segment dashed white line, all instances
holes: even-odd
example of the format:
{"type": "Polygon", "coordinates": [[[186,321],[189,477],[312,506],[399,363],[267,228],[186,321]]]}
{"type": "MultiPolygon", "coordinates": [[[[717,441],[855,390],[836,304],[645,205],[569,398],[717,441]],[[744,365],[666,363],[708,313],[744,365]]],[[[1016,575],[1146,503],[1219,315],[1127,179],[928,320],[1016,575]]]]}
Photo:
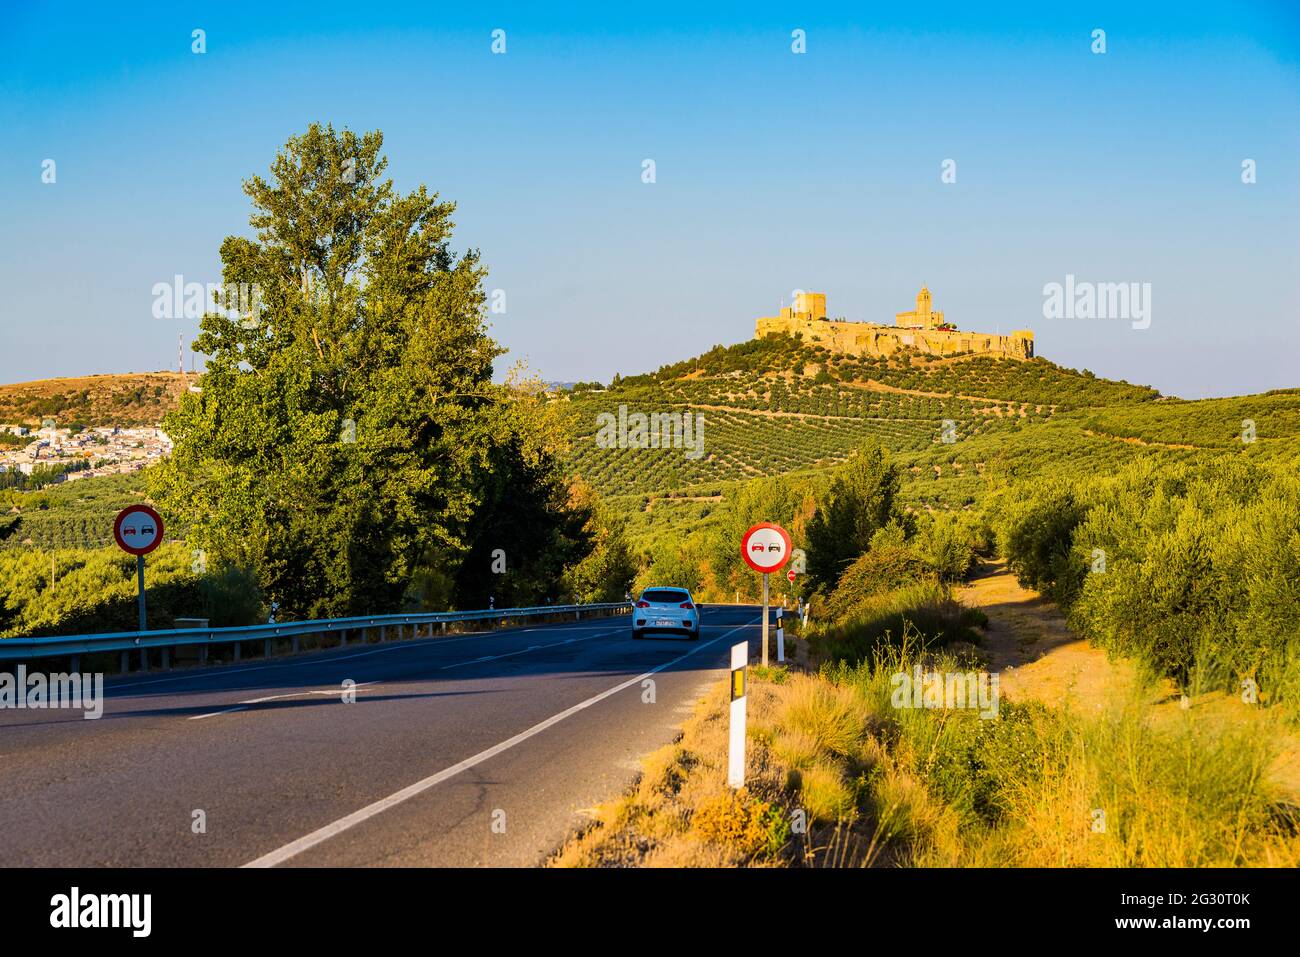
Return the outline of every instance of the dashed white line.
{"type": "MultiPolygon", "coordinates": [[[[126,698],[133,689],[156,684],[249,673],[278,668],[304,667],[354,659],[373,655],[415,649],[435,644],[439,646],[473,640],[478,641],[488,637],[517,635],[533,631],[546,631],[555,628],[562,630],[589,630],[592,626],[557,623],[557,625],[526,628],[509,628],[498,632],[484,631],[457,637],[438,637],[402,640],[380,648],[341,655],[324,654],[301,660],[278,662],[271,664],[248,666],[239,665],[227,671],[207,670],[197,670],[191,673],[151,679],[128,679],[105,690],[108,692],[119,692],[126,698]]],[[[569,640],[580,641],[599,636],[569,640]]]]}
{"type": "MultiPolygon", "coordinates": [[[[316,689],[307,691],[274,695],[242,701],[237,706],[209,713],[189,717],[188,720],[199,720],[215,716],[248,710],[246,706],[290,698],[317,695],[341,696],[344,692],[343,687],[327,689],[316,689]]],[[[370,687],[382,683],[378,681],[372,681],[354,685],[354,688],[370,687]]]]}
{"type": "MultiPolygon", "coordinates": [[[[580,638],[573,638],[545,645],[534,645],[517,651],[478,658],[441,666],[436,670],[446,670],[503,659],[575,642],[592,640],[617,633],[617,631],[608,631],[580,638]]],[[[248,710],[246,705],[259,704],[278,699],[315,694],[341,694],[341,690],[330,689],[322,691],[309,691],[276,695],[239,702],[239,706],[197,715],[191,716],[186,720],[198,720],[248,710]]],[[[369,652],[356,655],[330,659],[332,661],[345,660],[346,657],[360,657],[364,654],[371,654],[391,649],[380,649],[373,652],[369,652]]],[[[380,683],[376,681],[355,685],[359,688],[380,683]]]]}
{"type": "Polygon", "coordinates": [[[191,716],[186,720],[200,720],[208,718],[247,710],[247,707],[239,706],[200,715],[191,716]]]}

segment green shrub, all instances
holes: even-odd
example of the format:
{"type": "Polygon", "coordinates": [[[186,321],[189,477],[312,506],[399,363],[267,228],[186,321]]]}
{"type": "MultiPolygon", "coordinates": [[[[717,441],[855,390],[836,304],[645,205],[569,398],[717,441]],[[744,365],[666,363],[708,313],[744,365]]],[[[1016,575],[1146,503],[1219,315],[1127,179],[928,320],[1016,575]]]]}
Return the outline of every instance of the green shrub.
{"type": "Polygon", "coordinates": [[[1216,686],[1236,694],[1246,680],[1257,686],[1261,702],[1300,701],[1300,479],[1289,466],[1256,463],[1244,458],[1208,457],[1172,466],[1155,458],[1139,459],[1114,473],[1065,487],[1054,479],[1013,484],[1002,497],[1000,538],[1006,559],[1024,584],[1042,590],[1062,604],[1073,627],[1110,651],[1137,659],[1157,673],[1175,678],[1183,688],[1216,686]]]}
{"type": "Polygon", "coordinates": [[[1004,494],[999,506],[1003,516],[999,535],[1001,552],[1022,585],[1043,592],[1066,605],[1081,586],[1083,574],[1072,553],[1074,531],[1087,512],[1074,490],[1064,483],[1041,482],[1017,485],[1004,494]]]}
{"type": "Polygon", "coordinates": [[[842,618],[826,621],[815,629],[811,636],[813,650],[825,661],[854,663],[871,659],[882,645],[898,647],[911,643],[924,647],[962,641],[978,644],[982,637],[972,629],[979,623],[962,604],[953,599],[947,586],[934,581],[918,583],[875,594],[856,603],[842,618]]]}
{"type": "MultiPolygon", "coordinates": [[[[0,552],[0,635],[7,637],[134,631],[138,626],[136,560],[115,547],[44,552],[31,549],[0,552]]],[[[261,616],[261,598],[251,574],[228,567],[204,576],[195,570],[193,552],[182,542],[166,542],[146,558],[146,599],[149,629],[171,629],[177,617],[209,617],[212,626],[254,624],[261,616]]]]}
{"type": "Polygon", "coordinates": [[[819,614],[829,620],[840,621],[853,615],[867,605],[872,605],[880,594],[922,581],[936,580],[925,560],[914,550],[907,546],[888,545],[874,548],[854,561],[845,571],[835,589],[831,592],[819,614]]]}
{"type": "Polygon", "coordinates": [[[918,525],[916,548],[941,582],[954,582],[964,580],[975,565],[977,547],[979,543],[978,528],[968,519],[948,514],[939,514],[918,525]]]}

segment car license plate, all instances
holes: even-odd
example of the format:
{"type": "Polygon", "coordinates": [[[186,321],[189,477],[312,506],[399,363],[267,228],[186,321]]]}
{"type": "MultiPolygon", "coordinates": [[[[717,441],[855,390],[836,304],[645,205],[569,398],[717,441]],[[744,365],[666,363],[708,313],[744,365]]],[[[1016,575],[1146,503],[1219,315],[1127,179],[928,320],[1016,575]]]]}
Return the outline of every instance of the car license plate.
{"type": "Polygon", "coordinates": [[[656,626],[665,627],[674,627],[677,623],[671,620],[664,619],[660,619],[655,622],[656,626]]]}

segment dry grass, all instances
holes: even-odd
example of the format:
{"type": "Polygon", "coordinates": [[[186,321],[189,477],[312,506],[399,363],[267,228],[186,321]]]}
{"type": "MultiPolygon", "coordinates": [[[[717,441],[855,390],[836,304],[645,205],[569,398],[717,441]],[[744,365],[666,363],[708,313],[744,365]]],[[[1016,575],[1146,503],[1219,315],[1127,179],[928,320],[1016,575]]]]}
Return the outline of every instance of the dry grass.
{"type": "Polygon", "coordinates": [[[180,397],[198,379],[196,375],[173,372],[111,374],[52,379],[0,385],[0,422],[39,426],[44,418],[53,418],[60,427],[78,423],[85,426],[155,426],[178,404],[180,397]]]}
{"type": "MultiPolygon", "coordinates": [[[[655,752],[645,759],[640,780],[630,793],[599,807],[592,825],[565,844],[550,862],[551,866],[646,866],[655,867],[759,865],[774,860],[788,841],[786,819],[777,802],[785,782],[761,731],[750,735],[748,759],[749,786],[737,794],[726,787],[728,698],[725,682],[707,696],[686,723],[680,740],[655,752]]],[[[747,703],[752,732],[772,717],[780,685],[751,680],[747,703]]]]}
{"type": "Polygon", "coordinates": [[[1021,866],[1146,867],[1300,866],[1299,819],[1267,777],[1275,749],[1273,738],[1258,725],[1251,727],[1189,715],[1176,722],[1153,722],[1149,707],[1134,700],[1098,718],[1067,718],[1060,731],[1063,760],[1040,779],[1006,788],[1010,863],[1021,866]]]}
{"type": "Polygon", "coordinates": [[[1275,743],[1259,726],[1241,727],[1189,713],[1181,721],[1155,720],[1139,693],[1094,717],[1037,705],[1004,704],[999,719],[986,721],[970,713],[891,708],[889,676],[903,667],[905,651],[896,649],[873,664],[810,675],[750,670],[748,788],[737,794],[726,789],[726,686],[719,685],[688,722],[679,742],[651,755],[637,789],[600,809],[596,823],[565,846],[551,863],[558,866],[940,866],[1179,867],[1300,865],[1300,820],[1266,778],[1275,743]]]}

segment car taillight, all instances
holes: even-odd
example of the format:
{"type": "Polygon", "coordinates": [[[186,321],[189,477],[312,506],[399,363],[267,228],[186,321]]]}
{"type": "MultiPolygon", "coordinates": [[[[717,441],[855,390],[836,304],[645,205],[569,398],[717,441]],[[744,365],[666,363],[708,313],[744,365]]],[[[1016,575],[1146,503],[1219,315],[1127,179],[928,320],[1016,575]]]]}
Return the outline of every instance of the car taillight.
{"type": "Polygon", "coordinates": [[[693,604],[689,602],[685,602],[680,605],[681,608],[686,609],[694,610],[693,604]]]}
{"type": "Polygon", "coordinates": [[[640,608],[649,608],[649,603],[643,600],[637,602],[635,607],[640,608]]]}

